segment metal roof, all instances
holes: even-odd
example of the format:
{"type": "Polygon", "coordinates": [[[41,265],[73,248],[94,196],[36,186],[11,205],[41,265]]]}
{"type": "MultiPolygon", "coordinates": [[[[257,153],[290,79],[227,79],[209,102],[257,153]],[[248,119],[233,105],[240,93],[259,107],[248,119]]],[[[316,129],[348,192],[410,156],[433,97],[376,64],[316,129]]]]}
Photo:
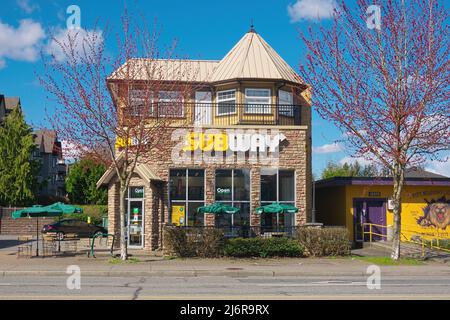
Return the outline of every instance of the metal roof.
{"type": "Polygon", "coordinates": [[[121,80],[125,79],[144,80],[177,81],[196,82],[205,82],[212,83],[238,79],[265,80],[265,79],[286,81],[298,84],[304,84],[304,82],[300,77],[257,32],[251,29],[240,40],[226,55],[222,60],[197,60],[175,59],[151,59],[137,58],[131,59],[126,62],[109,76],[107,80],[121,80]]]}
{"type": "MultiPolygon", "coordinates": [[[[371,185],[384,185],[393,186],[393,177],[333,177],[330,178],[319,180],[315,182],[315,187],[318,188],[352,185],[364,186],[371,185]]],[[[405,186],[450,186],[450,178],[442,176],[438,177],[405,177],[405,186]]]]}
{"type": "MultiPolygon", "coordinates": [[[[155,174],[147,164],[143,163],[138,163],[135,168],[134,173],[138,174],[148,185],[152,181],[162,181],[162,179],[155,174]]],[[[114,165],[111,165],[108,169],[96,183],[96,187],[99,188],[103,185],[108,185],[112,178],[116,176],[116,171],[114,165]]],[[[123,162],[124,158],[124,154],[123,152],[118,155],[117,160],[119,166],[121,166],[123,162]]]]}
{"type": "Polygon", "coordinates": [[[125,63],[108,77],[109,80],[121,80],[125,79],[144,80],[175,81],[198,82],[207,82],[208,78],[212,75],[214,68],[218,65],[219,61],[213,60],[194,60],[160,59],[151,59],[135,58],[129,60],[125,63]]]}
{"type": "Polygon", "coordinates": [[[234,79],[275,79],[284,80],[300,84],[305,84],[300,77],[276,52],[260,35],[253,30],[243,36],[240,40],[228,53],[220,62],[209,81],[214,82],[219,82],[234,79]]]}

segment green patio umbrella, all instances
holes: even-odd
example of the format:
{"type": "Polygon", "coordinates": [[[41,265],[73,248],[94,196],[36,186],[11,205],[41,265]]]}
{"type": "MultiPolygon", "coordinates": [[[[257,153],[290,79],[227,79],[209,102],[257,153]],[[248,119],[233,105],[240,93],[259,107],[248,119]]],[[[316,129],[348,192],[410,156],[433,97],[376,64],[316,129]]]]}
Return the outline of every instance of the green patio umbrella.
{"type": "Polygon", "coordinates": [[[77,213],[81,213],[83,212],[82,208],[71,205],[65,204],[61,202],[58,202],[48,206],[46,207],[52,210],[53,209],[62,211],[63,214],[70,214],[77,213]]]}
{"type": "Polygon", "coordinates": [[[197,213],[207,213],[224,214],[222,213],[233,214],[237,213],[241,210],[240,209],[223,203],[217,202],[210,205],[204,206],[197,208],[197,213]]]}
{"type": "MultiPolygon", "coordinates": [[[[51,205],[45,206],[37,205],[12,212],[11,217],[14,219],[22,218],[43,217],[54,217],[69,213],[81,213],[82,209],[74,206],[68,205],[59,202],[51,205]]],[[[36,231],[37,241],[36,252],[36,256],[39,256],[39,230],[38,219],[36,219],[36,231]]]]}
{"type": "Polygon", "coordinates": [[[274,202],[273,203],[256,208],[256,213],[260,214],[265,213],[294,213],[298,212],[298,208],[289,204],[274,202]]]}

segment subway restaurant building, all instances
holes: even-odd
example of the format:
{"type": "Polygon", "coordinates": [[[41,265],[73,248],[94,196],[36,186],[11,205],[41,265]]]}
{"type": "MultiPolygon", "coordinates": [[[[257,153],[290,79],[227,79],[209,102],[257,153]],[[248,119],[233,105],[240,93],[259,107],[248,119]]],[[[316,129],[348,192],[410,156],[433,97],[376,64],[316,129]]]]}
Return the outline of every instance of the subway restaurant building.
{"type": "MultiPolygon", "coordinates": [[[[192,227],[212,226],[223,229],[227,236],[249,236],[281,231],[288,232],[297,226],[310,221],[311,202],[311,116],[309,88],[294,71],[264,40],[255,30],[251,28],[222,60],[161,60],[151,63],[160,63],[162,68],[173,69],[175,63],[179,71],[194,65],[199,67],[195,74],[196,90],[185,95],[181,104],[178,100],[175,113],[165,114],[165,119],[174,117],[172,125],[164,128],[163,139],[164,143],[153,149],[139,163],[133,173],[126,202],[127,239],[129,247],[155,250],[162,247],[163,229],[165,225],[192,227]],[[298,213],[257,214],[255,208],[273,202],[291,204],[298,208],[298,213]],[[220,202],[239,208],[239,212],[234,214],[219,214],[197,213],[198,207],[220,202]]],[[[106,186],[108,190],[109,232],[120,237],[119,188],[114,168],[110,168],[98,182],[98,186],[106,186]]],[[[155,108],[174,103],[178,92],[160,90],[155,99],[155,108]]],[[[109,86],[120,85],[122,80],[116,70],[108,80],[109,86]]],[[[139,104],[139,91],[138,87],[129,91],[130,96],[139,104]]],[[[145,59],[132,59],[123,64],[137,64],[146,63],[145,59]]],[[[170,72],[166,72],[166,82],[172,81],[170,72]]]]}

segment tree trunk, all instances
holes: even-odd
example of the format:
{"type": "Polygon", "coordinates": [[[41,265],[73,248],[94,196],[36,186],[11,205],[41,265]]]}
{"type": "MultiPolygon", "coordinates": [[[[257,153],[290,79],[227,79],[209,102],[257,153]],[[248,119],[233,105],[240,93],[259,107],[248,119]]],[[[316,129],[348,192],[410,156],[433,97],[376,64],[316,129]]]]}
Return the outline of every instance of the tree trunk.
{"type": "Polygon", "coordinates": [[[120,201],[120,247],[121,253],[120,255],[122,260],[127,260],[128,257],[127,248],[126,231],[127,227],[125,224],[125,219],[126,209],[125,205],[127,189],[121,183],[120,190],[120,197],[119,195],[120,201]]]}
{"type": "Polygon", "coordinates": [[[394,171],[394,175],[393,180],[394,178],[393,199],[394,204],[393,215],[393,240],[391,256],[392,260],[398,260],[400,257],[400,247],[401,225],[401,197],[404,181],[404,168],[400,165],[396,165],[394,171]]]}

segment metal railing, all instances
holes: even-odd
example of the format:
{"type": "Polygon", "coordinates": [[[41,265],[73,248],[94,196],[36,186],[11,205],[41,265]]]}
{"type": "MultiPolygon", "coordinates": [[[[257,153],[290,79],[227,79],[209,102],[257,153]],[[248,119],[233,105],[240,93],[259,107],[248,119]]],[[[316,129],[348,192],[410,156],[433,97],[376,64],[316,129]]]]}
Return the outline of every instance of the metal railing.
{"type": "Polygon", "coordinates": [[[402,226],[401,233],[401,241],[407,242],[415,244],[420,245],[421,249],[421,254],[423,258],[425,255],[425,249],[434,249],[450,253],[450,236],[444,236],[437,230],[430,230],[419,232],[408,226],[402,226]],[[407,236],[409,233],[410,237],[407,236]]]}
{"type": "Polygon", "coordinates": [[[378,229],[387,229],[389,226],[382,225],[370,223],[362,223],[358,225],[362,226],[361,227],[362,240],[366,242],[366,237],[367,235],[370,243],[374,240],[374,236],[379,237],[380,237],[387,240],[387,230],[386,233],[380,233],[378,229]]]}
{"type": "MultiPolygon", "coordinates": [[[[437,230],[429,230],[422,232],[418,231],[412,227],[410,227],[403,225],[400,234],[402,242],[406,242],[415,244],[420,245],[421,249],[421,254],[423,258],[425,255],[425,248],[434,249],[450,253],[450,237],[444,236],[437,230]],[[411,235],[408,238],[407,234],[411,235]]],[[[363,241],[366,241],[367,238],[370,244],[374,241],[374,236],[377,236],[387,240],[388,238],[387,231],[386,234],[378,232],[379,229],[386,229],[393,226],[386,225],[382,225],[370,223],[364,223],[360,224],[361,228],[361,233],[363,241]]]]}
{"type": "Polygon", "coordinates": [[[154,102],[146,106],[145,104],[131,106],[129,111],[125,116],[132,117],[144,116],[150,119],[177,119],[179,122],[190,125],[215,125],[219,126],[240,125],[251,125],[255,124],[262,125],[301,125],[301,110],[299,105],[262,104],[234,103],[227,102],[211,103],[181,102],[154,102]]]}

